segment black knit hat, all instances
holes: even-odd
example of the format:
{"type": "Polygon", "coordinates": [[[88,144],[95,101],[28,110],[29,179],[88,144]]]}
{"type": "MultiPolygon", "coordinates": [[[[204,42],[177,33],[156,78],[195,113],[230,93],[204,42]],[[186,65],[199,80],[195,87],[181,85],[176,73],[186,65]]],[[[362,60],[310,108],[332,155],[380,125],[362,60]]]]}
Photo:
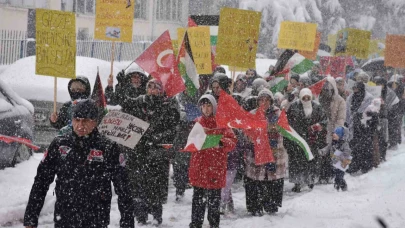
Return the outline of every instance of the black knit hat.
{"type": "Polygon", "coordinates": [[[89,99],[85,99],[83,100],[77,100],[79,101],[75,104],[73,104],[72,113],[72,117],[75,118],[92,119],[94,120],[98,118],[98,107],[94,100],[89,99]]]}

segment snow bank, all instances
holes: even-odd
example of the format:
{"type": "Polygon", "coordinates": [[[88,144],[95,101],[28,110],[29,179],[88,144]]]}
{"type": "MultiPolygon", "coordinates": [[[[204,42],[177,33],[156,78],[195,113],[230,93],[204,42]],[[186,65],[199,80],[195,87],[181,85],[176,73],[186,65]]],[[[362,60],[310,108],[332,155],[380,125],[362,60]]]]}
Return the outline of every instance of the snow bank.
{"type": "MultiPolygon", "coordinates": [[[[53,101],[54,81],[54,77],[44,76],[35,74],[35,56],[25,58],[21,59],[9,66],[0,74],[0,78],[14,90],[18,94],[25,99],[38,100],[53,101]]],[[[92,89],[94,84],[97,72],[97,67],[99,67],[100,75],[103,86],[106,86],[107,80],[110,73],[111,66],[110,62],[92,58],[78,56],[76,59],[76,75],[82,75],[88,77],[92,89]]],[[[57,98],[58,102],[65,102],[71,99],[68,93],[67,86],[70,79],[58,78],[57,82],[58,91],[57,98]]],[[[114,67],[113,70],[115,76],[119,72],[120,68],[114,67]]]]}

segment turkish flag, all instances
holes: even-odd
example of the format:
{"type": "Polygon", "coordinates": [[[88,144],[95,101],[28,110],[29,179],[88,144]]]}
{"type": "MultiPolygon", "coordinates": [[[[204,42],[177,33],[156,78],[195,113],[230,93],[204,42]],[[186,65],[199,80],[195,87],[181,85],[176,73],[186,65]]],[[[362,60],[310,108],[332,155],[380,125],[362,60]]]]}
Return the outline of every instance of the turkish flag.
{"type": "MultiPolygon", "coordinates": [[[[262,165],[270,163],[275,161],[274,158],[272,150],[269,143],[269,139],[267,130],[267,126],[265,129],[260,128],[248,129],[244,129],[243,132],[252,140],[254,144],[255,164],[258,165],[262,165]]],[[[255,116],[257,120],[265,121],[267,125],[267,120],[265,116],[264,111],[261,107],[257,111],[255,116]]]]}
{"type": "Polygon", "coordinates": [[[154,78],[159,79],[162,83],[167,96],[171,97],[182,91],[186,88],[182,78],[179,72],[177,62],[173,50],[172,42],[168,30],[167,30],[146,49],[135,61],[135,62],[147,72],[149,72],[154,78]]]}
{"type": "Polygon", "coordinates": [[[219,99],[217,107],[216,117],[217,127],[220,128],[229,128],[249,129],[256,128],[267,128],[267,121],[258,120],[255,115],[244,110],[237,102],[233,97],[222,90],[220,93],[219,99]]]}
{"type": "Polygon", "coordinates": [[[346,65],[353,65],[353,60],[349,57],[342,57],[336,56],[338,57],[331,57],[325,56],[320,58],[320,63],[322,70],[323,75],[330,75],[335,78],[337,77],[341,77],[345,78],[346,65]]]}
{"type": "Polygon", "coordinates": [[[314,96],[319,96],[320,93],[326,81],[326,78],[308,87],[311,91],[314,96]]]}

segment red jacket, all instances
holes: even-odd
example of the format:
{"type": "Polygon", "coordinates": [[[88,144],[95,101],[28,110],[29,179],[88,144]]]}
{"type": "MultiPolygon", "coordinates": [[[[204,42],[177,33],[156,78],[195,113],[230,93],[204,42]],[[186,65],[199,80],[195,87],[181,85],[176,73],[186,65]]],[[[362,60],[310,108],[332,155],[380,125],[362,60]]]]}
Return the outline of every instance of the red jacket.
{"type": "Polygon", "coordinates": [[[225,187],[226,181],[227,159],[227,153],[233,150],[235,146],[237,141],[236,137],[231,129],[216,129],[216,124],[215,117],[200,117],[195,120],[198,122],[205,128],[214,129],[205,133],[210,134],[222,134],[223,136],[221,140],[223,146],[216,148],[211,148],[192,153],[189,170],[189,179],[192,186],[209,189],[219,189],[225,187]]]}

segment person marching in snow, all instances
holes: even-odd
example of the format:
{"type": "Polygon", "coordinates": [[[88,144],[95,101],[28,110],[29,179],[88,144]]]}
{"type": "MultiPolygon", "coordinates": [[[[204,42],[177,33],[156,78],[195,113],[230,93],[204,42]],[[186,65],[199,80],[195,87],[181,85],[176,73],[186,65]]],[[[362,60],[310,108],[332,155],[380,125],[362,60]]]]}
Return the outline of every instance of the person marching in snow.
{"type": "Polygon", "coordinates": [[[246,75],[242,74],[239,74],[236,78],[234,87],[233,91],[234,95],[235,93],[240,94],[240,95],[242,99],[246,97],[251,95],[252,88],[247,88],[247,79],[246,75]]]}
{"type": "Polygon", "coordinates": [[[334,167],[335,178],[335,182],[334,186],[336,190],[347,191],[347,184],[344,178],[345,171],[348,167],[351,162],[351,150],[348,142],[349,136],[349,131],[346,127],[338,126],[334,131],[332,138],[332,142],[326,147],[318,151],[321,156],[330,156],[332,160],[332,163],[336,165],[339,161],[340,163],[339,168],[334,167]]]}
{"type": "MultiPolygon", "coordinates": [[[[335,80],[332,77],[328,76],[324,85],[320,93],[319,101],[328,119],[327,126],[326,131],[327,129],[326,143],[329,145],[332,141],[332,137],[335,127],[344,126],[346,119],[346,103],[344,99],[339,95],[335,80]]],[[[319,183],[325,184],[329,183],[329,179],[333,176],[333,171],[330,165],[331,161],[329,157],[321,157],[320,160],[320,170],[319,183]]]]}
{"type": "MultiPolygon", "coordinates": [[[[260,152],[255,151],[253,144],[248,142],[249,148],[246,152],[245,158],[246,168],[245,183],[247,211],[254,216],[261,216],[263,212],[274,213],[278,212],[278,208],[282,206],[284,179],[286,171],[286,165],[287,155],[282,142],[283,139],[278,132],[276,128],[276,123],[281,112],[279,108],[274,105],[274,98],[272,92],[267,89],[264,89],[259,92],[258,99],[259,107],[264,108],[265,114],[268,124],[268,140],[276,162],[276,166],[270,164],[262,165],[256,165],[255,160],[255,154],[260,152]]],[[[257,109],[256,109],[251,112],[256,113],[257,109]]]]}
{"type": "Polygon", "coordinates": [[[73,104],[76,100],[85,99],[89,98],[91,91],[91,87],[88,78],[84,76],[77,76],[76,79],[71,79],[68,84],[68,91],[72,100],[64,103],[62,107],[58,113],[52,113],[50,117],[50,122],[51,126],[59,130],[60,129],[66,126],[71,125],[71,121],[72,109],[73,104]]]}
{"type": "Polygon", "coordinates": [[[154,218],[153,224],[158,225],[162,223],[163,204],[167,199],[169,175],[169,154],[167,149],[163,148],[162,144],[172,144],[176,133],[176,128],[180,119],[180,114],[178,104],[175,98],[167,98],[164,93],[162,82],[157,79],[152,79],[146,84],[147,91],[146,95],[141,95],[136,98],[132,98],[128,99],[128,113],[151,124],[136,146],[133,152],[129,154],[128,170],[131,181],[134,185],[135,213],[138,223],[142,224],[146,224],[148,219],[148,214],[152,214],[154,218]]]}
{"type": "Polygon", "coordinates": [[[234,149],[236,142],[236,137],[231,129],[218,129],[216,124],[215,115],[217,107],[217,103],[215,99],[212,95],[206,94],[201,97],[198,102],[198,106],[201,108],[202,116],[197,118],[195,122],[201,124],[206,134],[218,134],[223,135],[218,146],[201,150],[196,152],[192,152],[189,170],[189,180],[194,189],[192,203],[192,211],[190,228],[201,228],[203,224],[206,205],[208,206],[208,219],[211,228],[218,228],[220,221],[221,188],[224,188],[226,183],[227,157],[227,153],[234,149]]]}
{"type": "Polygon", "coordinates": [[[24,226],[31,228],[38,226],[38,219],[50,185],[56,177],[56,185],[55,190],[56,198],[54,216],[55,228],[67,228],[74,227],[81,228],[98,227],[107,228],[109,224],[112,193],[111,183],[113,183],[115,191],[118,196],[118,207],[121,214],[120,227],[130,228],[134,227],[133,202],[130,183],[125,168],[125,158],[116,144],[100,134],[97,129],[98,108],[94,100],[80,100],[73,108],[72,115],[73,133],[56,137],[51,143],[38,167],[36,176],[30,194],[24,217],[24,226]]]}
{"type": "Polygon", "coordinates": [[[142,68],[141,68],[134,63],[124,71],[119,72],[117,76],[118,83],[116,86],[114,92],[113,85],[113,79],[109,77],[107,86],[105,89],[105,93],[107,104],[112,105],[120,105],[125,113],[132,107],[128,107],[128,99],[137,97],[146,93],[146,85],[148,81],[148,78],[142,68]]]}
{"type": "MultiPolygon", "coordinates": [[[[312,152],[317,152],[320,148],[324,148],[326,145],[326,135],[325,131],[327,122],[327,118],[321,106],[312,100],[312,92],[307,88],[303,88],[299,94],[299,100],[291,104],[286,113],[287,115],[288,121],[292,128],[306,141],[310,147],[312,152]]],[[[314,186],[314,180],[318,170],[316,169],[319,158],[318,153],[313,153],[315,158],[308,162],[303,151],[296,143],[284,138],[283,142],[288,154],[289,170],[289,176],[290,182],[294,183],[295,185],[292,190],[294,192],[300,192],[303,184],[307,185],[312,189],[314,186]]]]}

